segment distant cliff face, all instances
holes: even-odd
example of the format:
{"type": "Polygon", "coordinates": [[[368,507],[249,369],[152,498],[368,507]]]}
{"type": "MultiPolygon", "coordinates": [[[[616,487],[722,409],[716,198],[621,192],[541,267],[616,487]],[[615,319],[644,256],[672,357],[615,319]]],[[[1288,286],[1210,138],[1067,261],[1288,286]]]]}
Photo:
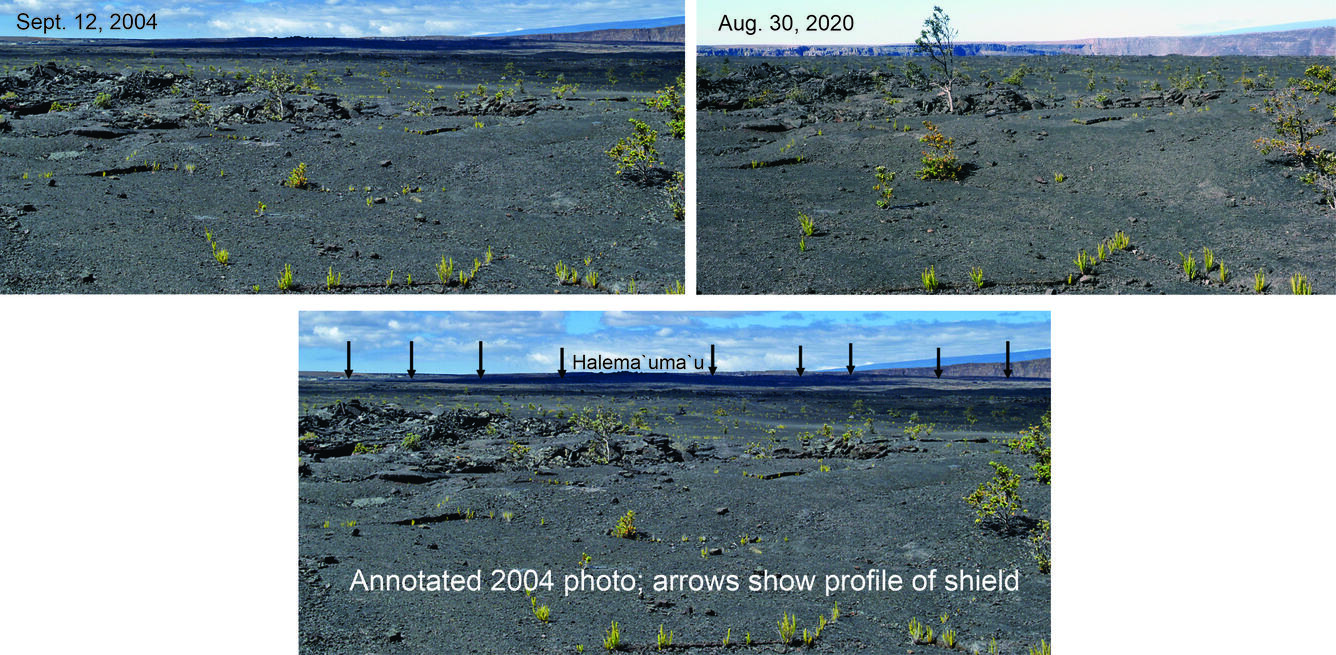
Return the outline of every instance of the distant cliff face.
{"type": "Polygon", "coordinates": [[[1234,35],[1175,37],[1096,38],[1078,42],[1086,45],[1088,54],[1117,56],[1122,55],[1162,55],[1175,54],[1193,56],[1222,56],[1235,55],[1258,56],[1336,56],[1336,26],[1308,29],[1234,35]]]}
{"type": "Polygon", "coordinates": [[[525,35],[508,38],[527,40],[569,41],[588,42],[631,42],[654,43],[685,43],[685,25],[673,25],[651,28],[613,29],[568,33],[525,35]]]}
{"type": "MultiPolygon", "coordinates": [[[[956,55],[1056,55],[1063,54],[1117,56],[1167,55],[1174,54],[1193,56],[1336,56],[1336,27],[1329,27],[1232,35],[1177,37],[1148,37],[1102,38],[1056,42],[1010,43],[976,42],[956,44],[956,55]]],[[[913,45],[790,46],[750,45],[732,46],[701,46],[699,54],[735,56],[904,56],[916,54],[913,45]]]]}
{"type": "MultiPolygon", "coordinates": [[[[943,367],[942,377],[1004,377],[1004,363],[967,363],[943,367]]],[[[1012,377],[1047,379],[1051,379],[1051,358],[1012,362],[1012,377]]],[[[935,377],[935,369],[928,367],[877,370],[860,373],[865,376],[906,377],[935,377]]]]}

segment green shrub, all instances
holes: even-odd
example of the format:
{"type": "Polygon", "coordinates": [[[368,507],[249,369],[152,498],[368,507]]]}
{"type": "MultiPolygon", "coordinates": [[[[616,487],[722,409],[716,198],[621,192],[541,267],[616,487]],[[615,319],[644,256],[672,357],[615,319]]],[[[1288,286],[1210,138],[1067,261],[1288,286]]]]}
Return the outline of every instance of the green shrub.
{"type": "Polygon", "coordinates": [[[406,434],[401,443],[401,448],[410,451],[417,451],[422,447],[421,440],[421,435],[412,432],[406,434]]]}
{"type": "Polygon", "coordinates": [[[617,175],[625,175],[640,181],[647,180],[650,169],[662,164],[655,149],[658,133],[645,122],[632,118],[628,121],[633,125],[633,134],[619,141],[605,153],[617,162],[617,175]]]}
{"type": "Polygon", "coordinates": [[[102,92],[97,94],[92,104],[96,107],[101,108],[105,108],[109,106],[112,100],[111,95],[105,92],[102,92]]]}
{"type": "Polygon", "coordinates": [[[635,512],[629,509],[626,514],[619,518],[617,525],[612,529],[612,536],[619,538],[630,539],[636,539],[638,532],[635,523],[635,512]]]}
{"type": "Polygon", "coordinates": [[[1033,456],[1036,461],[1031,467],[1037,481],[1044,484],[1051,484],[1051,448],[1049,441],[1051,434],[1051,412],[1045,412],[1040,419],[1040,424],[1028,427],[1020,432],[1020,437],[1009,441],[1007,445],[1012,451],[1033,456]]]}
{"type": "Polygon", "coordinates": [[[307,175],[307,165],[303,162],[290,171],[288,178],[283,183],[284,186],[296,189],[302,189],[306,188],[310,181],[307,175]]]}
{"type": "Polygon", "coordinates": [[[975,508],[977,516],[975,522],[996,521],[1004,528],[1009,528],[1014,517],[1023,512],[1022,503],[1019,493],[1020,476],[1004,465],[994,462],[988,462],[994,471],[993,477],[980,485],[972,492],[964,498],[968,504],[975,508]]]}
{"type": "Polygon", "coordinates": [[[1018,67],[1008,76],[1002,79],[1004,83],[1016,86],[1022,86],[1024,79],[1029,72],[1029,69],[1023,64],[1018,67]]]}
{"type": "Polygon", "coordinates": [[[958,180],[963,172],[963,167],[957,160],[954,150],[954,139],[942,135],[936,125],[929,121],[924,121],[923,125],[929,131],[918,140],[926,144],[930,150],[923,151],[922,163],[923,167],[919,172],[919,178],[925,180],[958,180]]]}
{"type": "Polygon", "coordinates": [[[1028,539],[1032,553],[1040,572],[1047,574],[1051,572],[1051,521],[1045,520],[1039,522],[1036,528],[1032,530],[1028,539]]]}
{"type": "Polygon", "coordinates": [[[890,171],[883,166],[877,166],[874,171],[876,182],[873,190],[878,192],[879,197],[876,204],[881,208],[885,208],[890,206],[890,200],[892,199],[894,190],[891,185],[896,175],[896,171],[890,171]]]}

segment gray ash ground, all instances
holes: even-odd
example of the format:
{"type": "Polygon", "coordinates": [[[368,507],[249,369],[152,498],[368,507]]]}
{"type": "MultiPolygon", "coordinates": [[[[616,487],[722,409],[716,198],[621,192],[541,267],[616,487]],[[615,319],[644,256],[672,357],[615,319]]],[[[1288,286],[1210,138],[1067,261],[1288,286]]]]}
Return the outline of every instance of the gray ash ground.
{"type": "MultiPolygon", "coordinates": [[[[1047,380],[918,379],[805,386],[542,384],[305,378],[300,383],[299,633],[303,653],[420,652],[558,653],[599,652],[609,623],[618,622],[626,651],[654,651],[659,625],[674,633],[674,652],[783,652],[775,625],[784,613],[796,614],[800,628],[814,629],[838,602],[841,615],[809,649],[814,652],[951,652],[940,645],[913,645],[906,629],[911,617],[927,622],[940,635],[942,613],[966,652],[997,640],[1002,653],[1023,653],[1050,635],[1050,579],[1038,571],[1025,535],[980,527],[963,497],[991,476],[990,460],[1028,474],[1028,460],[1004,444],[1050,409],[1047,380]],[[523,591],[439,592],[350,592],[355,573],[483,572],[485,590],[497,569],[552,570],[554,588],[533,594],[551,613],[543,624],[523,591]],[[864,574],[876,568],[907,576],[936,568],[939,573],[1021,571],[1018,592],[842,592],[826,597],[821,589],[826,574],[864,574]],[[739,575],[743,588],[737,592],[656,592],[650,586],[655,574],[739,575]],[[564,575],[578,572],[587,554],[587,573],[641,575],[640,592],[586,592],[563,596],[564,575]],[[762,572],[818,575],[816,592],[747,592],[747,577],[762,572]],[[634,511],[639,539],[616,538],[609,533],[627,511],[634,511]],[[936,427],[912,440],[904,428],[922,422],[936,427]],[[409,432],[421,436],[417,451],[402,446],[409,432]],[[831,425],[833,438],[820,437],[822,425],[831,425]]],[[[1050,516],[1049,489],[1026,475],[1021,490],[1030,521],[1050,516]]]]}
{"type": "MultiPolygon", "coordinates": [[[[1253,293],[1253,273],[1264,270],[1272,293],[1290,293],[1288,278],[1297,272],[1308,276],[1316,293],[1336,293],[1336,215],[1285,161],[1255,151],[1253,140],[1274,135],[1265,115],[1250,110],[1268,91],[1244,88],[1243,77],[1258,82],[1261,70],[1280,86],[1312,64],[1331,64],[1330,58],[1041,57],[959,59],[974,81],[956,87],[957,114],[947,114],[945,99],[906,78],[904,66],[927,60],[899,58],[745,59],[703,58],[698,79],[698,288],[704,293],[920,293],[920,273],[931,265],[949,293],[1253,293]],[[960,182],[919,180],[926,119],[952,139],[968,173],[960,182]],[[1083,281],[1073,261],[1082,249],[1095,256],[1097,244],[1121,230],[1130,235],[1131,248],[1099,264],[1083,281]],[[1180,268],[1180,253],[1193,253],[1200,264],[1203,248],[1211,248],[1230,272],[1223,284],[1216,269],[1190,283],[1180,268]],[[878,208],[873,170],[879,165],[897,173],[890,209],[878,208]],[[816,232],[800,253],[799,211],[815,220],[816,232]],[[1024,64],[1030,71],[1019,86],[1000,81],[1024,64]],[[1170,79],[1187,73],[1194,88],[1175,91],[1170,79]],[[981,267],[988,286],[975,290],[968,273],[981,267]]],[[[1309,110],[1314,121],[1332,128],[1329,98],[1309,110]]],[[[1336,132],[1316,141],[1336,148],[1336,132]]]]}
{"type": "Polygon", "coordinates": [[[684,278],[683,222],[673,217],[664,185],[642,185],[619,178],[606,150],[631,133],[630,117],[645,120],[662,133],[657,144],[665,169],[683,170],[683,142],[667,133],[667,113],[649,110],[642,102],[682,74],[681,49],[542,45],[527,50],[333,53],[291,50],[251,52],[11,46],[0,52],[7,65],[0,82],[0,224],[0,290],[13,293],[211,293],[278,292],[277,280],[286,265],[293,268],[296,292],[326,292],[326,273],[342,274],[340,292],[459,293],[460,285],[440,285],[435,267],[444,256],[466,271],[491,248],[494,256],[462,291],[496,293],[589,292],[589,286],[559,285],[552,270],[559,260],[598,273],[603,292],[625,291],[633,278],[640,291],[660,292],[684,278]],[[269,94],[246,85],[247,76],[280,70],[303,88],[285,93],[280,111],[269,94]],[[304,189],[281,184],[304,162],[310,182],[304,189]],[[206,232],[231,256],[226,267],[216,262],[206,232]],[[559,77],[580,90],[561,99],[551,92],[559,77]],[[455,98],[482,84],[487,97],[455,98]]]}

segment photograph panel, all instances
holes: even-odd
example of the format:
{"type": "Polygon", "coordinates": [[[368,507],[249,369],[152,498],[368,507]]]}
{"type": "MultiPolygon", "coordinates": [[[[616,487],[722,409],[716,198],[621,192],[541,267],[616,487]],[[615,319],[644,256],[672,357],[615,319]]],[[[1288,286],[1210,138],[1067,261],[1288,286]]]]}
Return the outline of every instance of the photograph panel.
{"type": "Polygon", "coordinates": [[[300,317],[297,436],[299,456],[299,630],[302,651],[429,652],[433,651],[542,652],[784,650],[803,645],[830,652],[885,651],[888,644],[1013,653],[1050,644],[1051,323],[1047,312],[303,312],[300,317]]]}

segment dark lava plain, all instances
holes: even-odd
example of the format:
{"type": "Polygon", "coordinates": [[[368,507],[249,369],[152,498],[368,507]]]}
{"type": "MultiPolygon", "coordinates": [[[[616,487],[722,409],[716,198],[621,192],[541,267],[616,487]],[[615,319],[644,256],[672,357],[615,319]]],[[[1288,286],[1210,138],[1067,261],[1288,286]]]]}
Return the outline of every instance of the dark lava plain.
{"type": "Polygon", "coordinates": [[[950,653],[944,646],[911,644],[906,625],[915,617],[941,634],[943,613],[963,652],[987,652],[991,639],[1011,655],[1050,639],[1050,578],[1039,572],[1023,530],[1006,533],[978,525],[963,497],[991,476],[990,460],[1005,463],[1024,476],[1020,489],[1027,511],[1025,525],[1050,517],[1050,488],[1033,481],[1026,457],[1009,452],[1004,442],[1049,411],[1049,382],[1037,379],[907,378],[863,381],[840,372],[767,386],[761,378],[711,383],[493,382],[473,380],[342,379],[304,375],[299,383],[299,633],[303,653],[424,652],[550,653],[603,652],[603,637],[612,621],[618,622],[624,651],[654,652],[660,624],[674,635],[671,651],[696,653],[800,651],[780,644],[776,623],[788,612],[810,631],[839,604],[840,618],[826,627],[811,652],[950,653]],[[841,592],[824,596],[825,574],[865,574],[872,568],[908,576],[937,569],[939,575],[1017,569],[1021,580],[1016,592],[841,592]],[[482,592],[350,592],[357,570],[366,574],[484,571],[482,592]],[[743,587],[738,592],[653,591],[655,574],[739,575],[743,587]],[[639,592],[563,592],[564,576],[582,569],[593,575],[641,575],[639,592]],[[552,570],[553,590],[489,591],[492,569],[552,570]],[[747,577],[760,572],[818,575],[815,592],[748,592],[747,577]],[[628,510],[634,511],[638,539],[616,538],[609,533],[628,510]],[[905,428],[927,423],[935,427],[912,440],[905,428]],[[418,450],[408,450],[402,442],[409,433],[420,435],[418,450]],[[546,624],[533,611],[542,604],[551,610],[546,624]]]}
{"type": "Polygon", "coordinates": [[[668,204],[665,185],[641,185],[620,178],[606,150],[631,133],[630,117],[645,120],[661,133],[657,145],[665,170],[683,171],[683,142],[667,132],[668,113],[651,110],[642,102],[683,73],[682,47],[532,43],[488,50],[394,51],[168,49],[14,45],[0,49],[5,70],[0,86],[0,290],[13,293],[273,293],[286,265],[294,271],[294,292],[326,292],[327,272],[343,275],[337,292],[452,293],[537,293],[592,291],[587,285],[559,285],[553,271],[558,260],[599,274],[598,292],[626,291],[632,278],[641,292],[660,292],[684,278],[684,228],[668,204]],[[247,76],[286,73],[300,89],[285,94],[280,113],[269,94],[248,87],[247,76]],[[444,256],[467,272],[491,248],[494,256],[465,287],[440,284],[435,268],[444,256]],[[294,189],[282,184],[300,163],[306,163],[309,185],[294,189]],[[579,90],[558,98],[558,78],[579,90]],[[214,247],[229,251],[227,265],[214,261],[214,247]]]}
{"type": "MultiPolygon", "coordinates": [[[[1336,293],[1336,215],[1287,163],[1254,150],[1253,140],[1274,135],[1266,116],[1249,108],[1264,101],[1266,81],[1281,86],[1313,64],[1332,64],[1330,58],[1263,57],[987,57],[958,59],[973,81],[956,87],[957,114],[947,114],[945,98],[906,78],[906,64],[928,66],[925,58],[701,58],[698,75],[698,290],[711,294],[921,293],[920,273],[932,266],[947,293],[1253,293],[1254,273],[1264,271],[1271,293],[1290,294],[1289,277],[1306,274],[1316,293],[1336,293]],[[967,175],[960,182],[919,180],[926,119],[954,141],[967,175]],[[1082,249],[1096,257],[1097,244],[1121,230],[1130,236],[1130,250],[1116,252],[1083,279],[1073,261],[1082,249]],[[1191,282],[1181,270],[1180,251],[1200,261],[1208,247],[1229,271],[1223,284],[1216,269],[1191,282]],[[878,208],[873,170],[880,165],[897,173],[889,209],[878,208]],[[799,211],[814,219],[815,233],[800,253],[799,211]],[[1030,71],[1019,86],[1001,81],[1022,65],[1030,71]],[[982,268],[987,286],[976,290],[969,277],[973,267],[982,268]],[[1186,79],[1192,87],[1175,89],[1174,78],[1186,79]]],[[[1314,121],[1332,126],[1328,98],[1308,111],[1314,121]]],[[[1316,142],[1336,148],[1336,134],[1328,133],[1316,142]]]]}

